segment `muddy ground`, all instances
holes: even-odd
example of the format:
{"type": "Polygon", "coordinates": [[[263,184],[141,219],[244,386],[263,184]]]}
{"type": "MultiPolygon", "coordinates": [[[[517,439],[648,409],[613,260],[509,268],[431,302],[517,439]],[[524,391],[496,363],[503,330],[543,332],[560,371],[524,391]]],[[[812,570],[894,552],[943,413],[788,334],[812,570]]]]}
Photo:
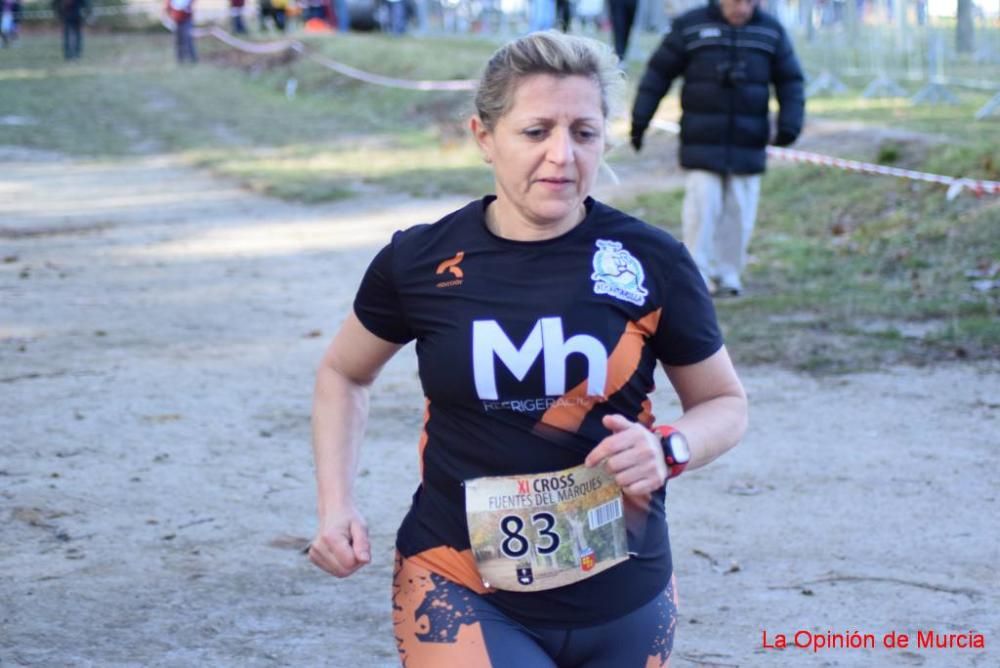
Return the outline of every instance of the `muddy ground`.
{"type": "MultiPolygon", "coordinates": [[[[315,527],[308,425],[313,372],[323,348],[349,307],[362,270],[393,229],[434,218],[462,203],[457,200],[417,201],[393,197],[309,207],[269,200],[157,156],[121,162],[86,162],[12,148],[0,153],[0,666],[396,666],[389,600],[393,536],[417,481],[416,446],[423,408],[411,347],[394,359],[376,385],[358,493],[372,529],[375,563],[348,580],[337,580],[313,568],[301,551],[315,527]]],[[[716,464],[680,478],[671,488],[668,508],[682,608],[673,666],[1000,666],[999,516],[1000,472],[1000,363],[979,363],[817,378],[772,367],[739,367],[751,398],[752,426],[743,444],[716,464]],[[872,633],[876,649],[774,650],[762,646],[798,632],[872,633]],[[917,631],[984,635],[984,649],[917,649],[917,631]],[[912,636],[909,649],[886,649],[881,638],[892,631],[912,636]]],[[[668,391],[656,395],[656,414],[665,421],[678,410],[668,391]]]]}

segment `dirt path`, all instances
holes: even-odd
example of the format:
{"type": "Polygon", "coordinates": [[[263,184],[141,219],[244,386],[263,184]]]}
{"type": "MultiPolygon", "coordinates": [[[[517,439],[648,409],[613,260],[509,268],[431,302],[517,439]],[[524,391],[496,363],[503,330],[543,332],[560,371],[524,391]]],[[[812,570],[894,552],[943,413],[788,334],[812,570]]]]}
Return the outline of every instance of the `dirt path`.
{"type": "MultiPolygon", "coordinates": [[[[124,163],[71,162],[49,155],[0,148],[0,529],[0,665],[78,666],[393,666],[396,662],[388,613],[393,534],[416,483],[416,441],[423,409],[410,348],[391,362],[376,387],[359,493],[373,531],[375,564],[342,582],[311,567],[301,551],[314,526],[308,422],[312,373],[327,339],[346,311],[364,266],[393,229],[437,217],[460,202],[394,199],[308,208],[265,199],[156,157],[124,163]]],[[[682,478],[671,488],[670,515],[682,608],[674,666],[994,666],[1000,664],[1000,604],[998,531],[1000,366],[983,364],[919,370],[908,368],[819,380],[771,368],[741,368],[752,402],[752,428],[743,445],[716,465],[682,478]],[[983,632],[987,649],[767,650],[761,634],[813,632],[909,633],[931,630],[943,633],[983,632]]],[[[664,391],[655,403],[666,420],[677,408],[664,391]]]]}

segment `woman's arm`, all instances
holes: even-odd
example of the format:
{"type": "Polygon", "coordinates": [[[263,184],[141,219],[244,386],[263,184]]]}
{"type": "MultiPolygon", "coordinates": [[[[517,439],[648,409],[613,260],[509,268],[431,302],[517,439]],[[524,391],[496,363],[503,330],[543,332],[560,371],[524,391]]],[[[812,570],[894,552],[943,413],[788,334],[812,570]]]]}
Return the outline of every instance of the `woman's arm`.
{"type": "MultiPolygon", "coordinates": [[[[683,415],[671,424],[686,436],[692,453],[688,468],[697,468],[705,465],[736,445],[744,434],[747,424],[747,401],[744,391],[724,347],[702,362],[684,366],[664,366],[666,373],[681,401],[683,415]]],[[[588,466],[603,464],[626,495],[642,496],[662,487],[669,474],[658,436],[643,426],[620,415],[610,415],[603,418],[604,426],[612,432],[589,453],[585,461],[588,466]]]]}
{"type": "Polygon", "coordinates": [[[312,418],[313,448],[316,469],[319,528],[310,548],[309,557],[317,566],[339,577],[347,577],[371,560],[367,528],[354,500],[354,484],[358,463],[360,447],[368,417],[369,388],[381,368],[402,346],[379,338],[367,330],[352,312],[347,318],[324,355],[316,379],[312,418]]]}
{"type": "Polygon", "coordinates": [[[748,407],[746,394],[724,346],[719,351],[702,362],[685,366],[663,366],[681,402],[683,415],[671,424],[686,436],[691,452],[691,460],[687,468],[692,469],[706,465],[736,445],[744,435],[748,422],[748,407]]]}

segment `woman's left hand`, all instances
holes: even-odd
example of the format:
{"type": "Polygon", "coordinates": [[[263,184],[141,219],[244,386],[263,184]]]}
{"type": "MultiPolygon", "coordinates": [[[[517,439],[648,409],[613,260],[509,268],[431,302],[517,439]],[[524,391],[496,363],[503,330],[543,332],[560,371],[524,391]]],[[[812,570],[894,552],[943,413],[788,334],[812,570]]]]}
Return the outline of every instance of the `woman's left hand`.
{"type": "Polygon", "coordinates": [[[620,415],[611,415],[603,417],[603,425],[613,432],[601,441],[589,454],[583,463],[589,467],[603,465],[606,471],[612,476],[625,494],[632,496],[644,496],[664,486],[668,476],[668,469],[660,442],[658,437],[639,423],[633,422],[620,415]]]}

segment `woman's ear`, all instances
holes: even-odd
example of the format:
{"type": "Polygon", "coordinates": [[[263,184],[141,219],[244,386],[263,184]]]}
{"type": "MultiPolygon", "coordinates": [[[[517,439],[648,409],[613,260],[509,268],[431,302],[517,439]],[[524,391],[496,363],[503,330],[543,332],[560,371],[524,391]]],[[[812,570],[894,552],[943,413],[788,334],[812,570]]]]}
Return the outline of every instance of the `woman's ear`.
{"type": "Polygon", "coordinates": [[[486,127],[481,118],[477,115],[473,115],[469,121],[469,128],[479,147],[484,160],[487,164],[492,163],[493,155],[492,133],[486,127]]]}

